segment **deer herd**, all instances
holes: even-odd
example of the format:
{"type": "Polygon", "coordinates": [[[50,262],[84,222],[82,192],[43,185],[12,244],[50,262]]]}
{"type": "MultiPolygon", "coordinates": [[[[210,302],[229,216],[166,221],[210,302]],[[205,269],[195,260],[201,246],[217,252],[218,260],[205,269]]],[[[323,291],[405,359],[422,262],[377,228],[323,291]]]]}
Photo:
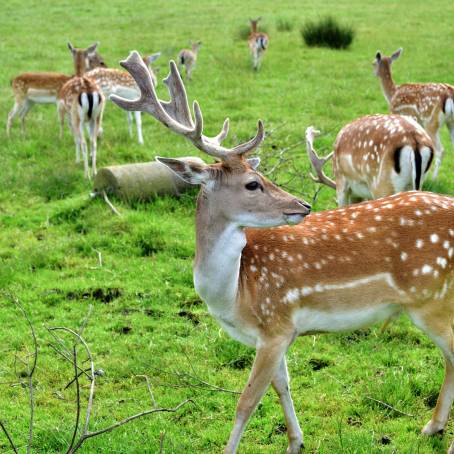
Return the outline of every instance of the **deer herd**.
{"type": "MultiPolygon", "coordinates": [[[[26,114],[33,104],[57,102],[61,126],[68,115],[76,146],[77,160],[81,151],[88,176],[87,149],[84,137],[84,123],[88,121],[93,173],[96,168],[96,143],[107,98],[136,117],[139,141],[142,142],[140,112],[146,112],[171,131],[184,137],[198,149],[217,160],[212,164],[160,157],[156,158],[184,180],[200,187],[196,210],[196,253],[194,265],[194,286],[212,315],[232,338],[256,349],[256,355],[248,381],[239,399],[234,424],[224,453],[235,453],[249,418],[271,383],[280,400],[287,426],[288,454],[299,453],[303,447],[303,437],[290,392],[286,353],[298,336],[355,329],[404,313],[438,346],[445,360],[445,377],[432,417],[421,431],[429,436],[445,429],[454,397],[454,197],[421,191],[424,180],[434,160],[433,179],[438,175],[443,152],[439,136],[441,126],[446,123],[454,143],[454,86],[439,83],[395,85],[391,73],[391,65],[402,53],[401,48],[389,58],[378,52],[373,63],[391,113],[365,116],[346,125],[339,133],[330,156],[320,157],[314,149],[314,140],[318,132],[313,126],[306,129],[307,152],[319,182],[336,189],[338,209],[311,213],[311,206],[279,188],[258,172],[259,158],[248,157],[265,139],[264,124],[259,120],[256,135],[248,141],[229,148],[222,145],[229,129],[228,119],[217,136],[204,136],[202,113],[198,103],[194,101],[192,113],[177,63],[170,61],[170,73],[164,81],[170,96],[170,101],[161,101],[156,94],[156,78],[150,66],[159,54],[144,59],[135,50],[121,64],[128,72],[106,68],[94,45],[86,49],[77,49],[69,45],[75,63],[75,77],[46,73],[25,73],[12,80],[15,103],[8,117],[7,131],[16,115],[20,117],[23,128],[26,114]],[[332,158],[334,181],[323,172],[323,165],[332,158]]],[[[257,20],[251,20],[251,31],[248,42],[256,70],[269,43],[268,35],[257,31],[257,20]]],[[[190,81],[200,46],[200,41],[179,53],[177,62],[190,81]]]]}

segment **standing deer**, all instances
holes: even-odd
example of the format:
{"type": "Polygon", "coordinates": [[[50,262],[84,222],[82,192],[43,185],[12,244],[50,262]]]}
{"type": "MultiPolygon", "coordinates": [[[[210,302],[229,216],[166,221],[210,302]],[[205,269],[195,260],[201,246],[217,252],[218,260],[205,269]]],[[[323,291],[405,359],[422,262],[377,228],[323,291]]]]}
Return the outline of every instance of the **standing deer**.
{"type": "Polygon", "coordinates": [[[174,62],[170,62],[170,74],[165,81],[170,94],[170,101],[160,101],[156,94],[148,70],[135,50],[121,65],[131,73],[141,91],[140,99],[132,101],[113,96],[111,100],[126,110],[147,112],[172,131],[186,138],[198,149],[220,161],[209,165],[168,158],[157,158],[186,182],[201,185],[196,212],[196,254],[194,266],[194,287],[221,326],[235,339],[256,349],[256,357],[247,383],[239,399],[234,426],[224,453],[235,453],[248,420],[271,383],[279,396],[286,420],[289,443],[287,453],[298,454],[304,444],[291,396],[285,353],[298,335],[356,329],[404,310],[418,327],[425,331],[442,351],[446,362],[446,377],[432,417],[422,432],[431,436],[443,429],[447,421],[454,393],[454,198],[423,192],[407,192],[356,205],[309,215],[311,206],[274,185],[256,170],[259,163],[257,158],[246,159],[247,155],[257,148],[264,138],[263,123],[259,121],[257,134],[253,139],[229,149],[221,145],[228,133],[228,120],[217,137],[204,136],[202,114],[198,103],[194,101],[192,117],[183,83],[174,62]]]}
{"type": "MultiPolygon", "coordinates": [[[[52,104],[57,102],[57,95],[63,85],[73,77],[58,73],[48,72],[27,72],[19,75],[12,80],[11,84],[15,100],[14,106],[8,115],[6,130],[8,137],[10,134],[11,127],[15,117],[19,116],[21,121],[21,129],[23,134],[25,131],[25,117],[34,104],[52,104]]],[[[68,46],[72,53],[74,61],[76,58],[76,54],[81,54],[84,61],[84,66],[89,70],[98,67],[106,67],[103,59],[97,52],[98,42],[85,49],[76,49],[68,42],[68,46]]]]}
{"type": "Polygon", "coordinates": [[[105,103],[105,98],[99,86],[91,79],[85,76],[86,70],[86,60],[83,53],[75,52],[70,46],[70,49],[74,56],[76,75],[63,85],[58,94],[58,112],[60,120],[60,135],[62,138],[64,125],[65,116],[68,116],[69,122],[75,143],[76,151],[76,163],[80,162],[80,152],[81,150],[84,162],[84,173],[86,178],[90,177],[88,164],[87,147],[84,130],[85,123],[87,122],[89,127],[90,147],[90,152],[92,160],[92,175],[96,176],[96,161],[97,139],[102,120],[102,116],[105,103]]]}
{"type": "Polygon", "coordinates": [[[256,19],[249,19],[251,28],[250,34],[248,39],[248,43],[252,56],[253,62],[253,66],[254,70],[258,70],[261,62],[261,59],[268,46],[269,38],[267,34],[262,32],[257,31],[258,22],[261,20],[261,16],[256,19]]]}
{"type": "MultiPolygon", "coordinates": [[[[127,99],[136,99],[140,92],[132,77],[127,72],[111,68],[97,68],[86,73],[87,77],[95,81],[101,89],[107,100],[111,94],[116,94],[127,99]]],[[[157,86],[157,78],[152,69],[151,64],[162,54],[159,52],[145,57],[144,56],[143,60],[149,70],[152,81],[155,87],[157,86]]],[[[141,112],[134,112],[135,119],[139,144],[143,144],[141,112]]],[[[132,128],[132,112],[127,112],[128,123],[129,127],[129,133],[131,137],[133,133],[132,128]]]]}
{"type": "Polygon", "coordinates": [[[199,41],[197,42],[191,42],[191,49],[183,49],[179,52],[178,56],[179,68],[182,73],[182,67],[185,66],[186,76],[188,80],[192,80],[192,72],[195,68],[199,50],[203,42],[199,41]]]}
{"type": "Polygon", "coordinates": [[[411,118],[399,115],[382,115],[378,114],[362,117],[346,125],[338,134],[331,154],[323,158],[318,157],[313,145],[314,137],[319,133],[311,126],[306,131],[307,153],[317,174],[315,181],[336,189],[338,207],[342,207],[356,201],[375,199],[403,191],[421,189],[425,177],[430,167],[433,156],[433,143],[423,128],[411,118]],[[333,170],[335,182],[323,173],[323,165],[333,157],[333,170]]]}
{"type": "Polygon", "coordinates": [[[402,54],[402,47],[389,57],[382,56],[379,50],[373,63],[375,75],[379,77],[384,95],[389,105],[390,112],[392,113],[412,116],[421,124],[431,137],[435,146],[435,164],[432,179],[437,179],[444,152],[440,139],[440,129],[445,123],[450,132],[452,142],[454,145],[454,86],[442,83],[413,83],[396,85],[393,80],[391,70],[391,65],[402,54]]]}

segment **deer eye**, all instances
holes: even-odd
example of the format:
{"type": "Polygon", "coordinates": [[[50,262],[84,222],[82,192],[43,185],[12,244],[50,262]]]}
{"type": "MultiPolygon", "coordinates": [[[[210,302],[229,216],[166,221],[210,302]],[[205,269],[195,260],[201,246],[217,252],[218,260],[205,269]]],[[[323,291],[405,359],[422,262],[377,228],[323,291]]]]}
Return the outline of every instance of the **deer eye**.
{"type": "Polygon", "coordinates": [[[262,187],[261,186],[257,181],[254,181],[247,183],[245,186],[246,189],[249,190],[253,191],[258,189],[262,187]]]}

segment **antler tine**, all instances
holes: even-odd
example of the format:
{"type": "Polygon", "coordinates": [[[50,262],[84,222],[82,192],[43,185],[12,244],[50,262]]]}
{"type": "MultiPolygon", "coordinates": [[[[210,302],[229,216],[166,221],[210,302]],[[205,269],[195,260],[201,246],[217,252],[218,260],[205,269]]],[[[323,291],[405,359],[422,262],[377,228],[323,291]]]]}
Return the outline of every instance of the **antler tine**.
{"type": "Polygon", "coordinates": [[[192,119],[187,97],[186,90],[176,65],[172,59],[169,64],[170,68],[170,71],[168,75],[163,81],[167,87],[170,97],[170,101],[166,102],[161,101],[161,104],[164,109],[171,117],[189,128],[193,128],[194,126],[192,119]]]}
{"type": "Polygon", "coordinates": [[[224,122],[223,127],[220,133],[212,139],[215,141],[219,144],[227,137],[229,130],[229,118],[226,118],[224,122]]]}
{"type": "Polygon", "coordinates": [[[311,174],[312,179],[316,182],[324,184],[336,190],[336,183],[323,172],[323,167],[326,162],[332,158],[333,152],[328,155],[324,157],[319,157],[314,148],[313,143],[315,136],[319,135],[320,131],[316,130],[312,125],[306,129],[306,141],[307,153],[313,167],[317,173],[317,177],[315,177],[311,174]]]}

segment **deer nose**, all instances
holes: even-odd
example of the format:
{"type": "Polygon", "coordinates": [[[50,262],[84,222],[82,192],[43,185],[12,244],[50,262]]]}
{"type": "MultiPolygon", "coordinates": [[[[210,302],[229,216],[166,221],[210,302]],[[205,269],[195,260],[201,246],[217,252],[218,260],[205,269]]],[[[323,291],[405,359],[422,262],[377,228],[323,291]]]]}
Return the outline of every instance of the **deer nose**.
{"type": "Polygon", "coordinates": [[[299,205],[303,207],[307,210],[307,214],[308,213],[311,211],[311,205],[304,201],[300,200],[297,199],[298,206],[299,205]]]}

